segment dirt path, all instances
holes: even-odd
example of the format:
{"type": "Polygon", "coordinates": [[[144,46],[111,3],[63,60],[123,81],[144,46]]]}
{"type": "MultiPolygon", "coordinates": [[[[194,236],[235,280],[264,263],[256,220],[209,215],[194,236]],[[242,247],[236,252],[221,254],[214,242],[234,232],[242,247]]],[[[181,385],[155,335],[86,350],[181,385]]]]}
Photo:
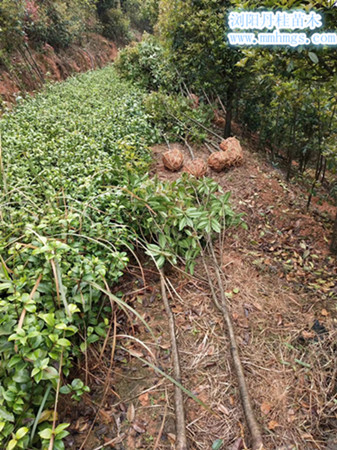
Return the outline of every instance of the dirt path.
{"type": "MultiPolygon", "coordinates": [[[[245,162],[243,166],[221,174],[210,173],[225,189],[232,191],[232,204],[238,212],[245,212],[249,230],[229,230],[224,249],[218,248],[226,278],[225,290],[235,325],[242,360],[256,414],[262,428],[266,449],[337,449],[337,390],[336,333],[337,264],[328,254],[328,242],[334,210],[331,206],[315,206],[310,214],[305,211],[306,195],[298,185],[286,184],[282,173],[274,169],[244,142],[245,162]]],[[[170,299],[176,322],[184,385],[211,408],[213,415],[190,399],[186,399],[187,431],[191,449],[210,449],[218,439],[224,440],[222,448],[236,450],[249,447],[249,441],[230,355],[228,339],[222,317],[213,305],[208,284],[203,281],[204,271],[200,261],[193,279],[173,269],[168,276],[176,292],[170,299]]],[[[110,386],[114,390],[108,393],[85,449],[93,450],[115,438],[114,443],[103,448],[128,449],[175,449],[173,386],[136,358],[149,358],[149,351],[130,338],[121,338],[129,353],[118,348],[110,386]]],[[[132,316],[128,322],[121,315],[117,332],[123,334],[127,328],[132,336],[144,342],[155,355],[159,368],[171,374],[170,345],[165,310],[160,298],[159,277],[150,265],[145,264],[146,287],[142,283],[139,269],[135,266],[123,279],[117,290],[131,293],[125,298],[149,324],[159,341],[159,349],[154,345],[151,336],[138,318],[132,316]]],[[[106,347],[102,365],[98,349],[90,349],[87,367],[92,394],[84,399],[74,415],[73,404],[64,409],[62,420],[72,422],[71,433],[65,448],[79,448],[89,428],[103,389],[113,338],[106,347]]],[[[164,171],[160,157],[166,146],[157,146],[153,149],[155,160],[153,170],[160,178],[172,180],[180,175],[164,171]]],[[[208,150],[203,148],[196,152],[197,156],[207,158],[208,150]]],[[[189,150],[181,147],[188,160],[189,150]]]]}

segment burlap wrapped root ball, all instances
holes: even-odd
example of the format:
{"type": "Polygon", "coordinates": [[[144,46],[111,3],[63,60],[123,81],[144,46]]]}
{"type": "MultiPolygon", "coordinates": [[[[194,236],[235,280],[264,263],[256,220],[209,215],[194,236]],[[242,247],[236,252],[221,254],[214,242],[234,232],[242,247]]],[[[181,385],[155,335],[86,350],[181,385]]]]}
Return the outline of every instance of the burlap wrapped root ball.
{"type": "Polygon", "coordinates": [[[178,171],[182,168],[184,161],[184,157],[182,153],[179,149],[175,148],[173,149],[168,151],[163,154],[162,158],[164,166],[169,170],[174,171],[178,171]]]}
{"type": "Polygon", "coordinates": [[[199,97],[193,93],[189,95],[190,98],[192,102],[192,109],[197,109],[199,106],[199,97]]]}
{"type": "Polygon", "coordinates": [[[215,111],[214,114],[213,122],[216,126],[220,128],[224,128],[226,123],[226,120],[222,117],[218,111],[215,111]]]}
{"type": "Polygon", "coordinates": [[[222,141],[220,145],[220,149],[225,153],[226,157],[224,161],[224,168],[228,168],[241,165],[243,162],[243,151],[240,142],[236,138],[232,137],[222,141]]]}
{"type": "Polygon", "coordinates": [[[225,169],[227,164],[227,156],[226,152],[222,151],[218,151],[211,154],[208,159],[208,166],[215,171],[219,172],[225,169]]]}
{"type": "Polygon", "coordinates": [[[184,169],[184,171],[198,178],[204,177],[207,171],[207,165],[203,159],[199,158],[197,158],[187,165],[184,169]]]}

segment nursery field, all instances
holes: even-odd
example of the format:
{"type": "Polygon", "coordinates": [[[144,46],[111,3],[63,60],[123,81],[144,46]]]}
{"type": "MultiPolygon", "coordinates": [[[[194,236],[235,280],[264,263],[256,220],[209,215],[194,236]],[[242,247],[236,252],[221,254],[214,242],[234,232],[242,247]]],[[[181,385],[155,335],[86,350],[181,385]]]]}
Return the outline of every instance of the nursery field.
{"type": "MultiPolygon", "coordinates": [[[[0,125],[0,449],[55,450],[137,450],[337,450],[337,370],[336,347],[337,325],[337,155],[336,48],[234,48],[225,39],[231,7],[246,10],[260,8],[262,2],[159,0],[77,2],[74,11],[66,2],[5,1],[0,13],[5,40],[0,39],[0,67],[16,77],[21,89],[12,107],[2,99],[0,125]],[[68,78],[65,82],[45,84],[30,48],[45,56],[53,45],[56,53],[81,37],[79,24],[86,20],[86,31],[94,30],[119,43],[134,42],[120,50],[113,65],[68,78]],[[42,91],[29,96],[20,80],[24,68],[13,52],[15,43],[22,43],[19,52],[39,81],[42,91]]],[[[331,2],[267,1],[263,5],[277,12],[303,7],[308,14],[314,9],[323,14],[327,31],[336,23],[337,10],[331,2]]]]}
{"type": "MultiPolygon", "coordinates": [[[[16,106],[15,112],[4,116],[0,124],[2,140],[1,173],[1,225],[0,234],[1,268],[0,272],[1,284],[1,447],[12,448],[40,448],[51,440],[53,412],[48,409],[60,387],[60,374],[68,375],[73,359],[84,351],[87,344],[94,342],[104,335],[110,308],[100,301],[102,292],[92,286],[98,282],[103,290],[102,280],[117,281],[127,263],[126,250],[129,240],[122,241],[126,235],[122,209],[117,206],[124,193],[114,188],[128,185],[129,173],[139,176],[145,173],[149,160],[148,144],[156,140],[156,132],[149,123],[141,105],[142,93],[117,79],[113,67],[74,78],[65,83],[51,86],[44,92],[16,106]]],[[[66,434],[63,424],[55,429],[54,448],[63,448],[62,439],[66,434]]],[[[80,395],[85,388],[79,380],[73,384],[74,392],[80,395]]]]}
{"type": "Polygon", "coordinates": [[[137,254],[140,250],[154,260],[160,269],[167,260],[175,264],[182,254],[191,273],[200,250],[201,232],[219,232],[223,224],[239,223],[241,219],[233,213],[228,204],[229,194],[219,196],[221,189],[212,179],[190,180],[187,175],[174,183],[162,182],[148,175],[151,160],[149,145],[159,140],[159,131],[153,124],[143,106],[145,93],[118,79],[113,67],[92,72],[46,88],[44,92],[18,104],[13,112],[4,115],[1,121],[1,228],[0,233],[1,345],[1,432],[0,441],[3,448],[64,448],[67,424],[57,423],[58,396],[69,393],[77,401],[88,389],[81,379],[70,375],[73,363],[86,358],[88,345],[108,337],[118,308],[143,320],[123,299],[123,293],[112,294],[111,289],[126,270],[130,257],[141,267],[137,254]],[[67,384],[65,377],[70,376],[72,382],[67,384]]]}

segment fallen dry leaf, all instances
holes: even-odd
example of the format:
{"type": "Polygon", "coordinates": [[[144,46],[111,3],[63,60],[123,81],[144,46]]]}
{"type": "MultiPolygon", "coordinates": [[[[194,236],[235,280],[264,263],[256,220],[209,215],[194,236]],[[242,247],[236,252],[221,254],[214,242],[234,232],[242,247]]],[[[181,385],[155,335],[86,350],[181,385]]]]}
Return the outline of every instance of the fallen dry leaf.
{"type": "Polygon", "coordinates": [[[299,403],[301,404],[301,406],[306,409],[310,409],[310,405],[307,403],[303,401],[299,403]]]}
{"type": "Polygon", "coordinates": [[[238,321],[238,323],[239,327],[247,329],[249,328],[249,322],[247,318],[244,318],[238,321]]]}
{"type": "Polygon", "coordinates": [[[322,309],[321,314],[322,316],[327,317],[329,314],[327,310],[326,309],[322,309]]]}
{"type": "Polygon", "coordinates": [[[239,319],[239,315],[238,314],[234,312],[232,315],[233,321],[235,322],[239,319]]]}
{"type": "Polygon", "coordinates": [[[142,395],[139,398],[139,400],[142,406],[148,406],[149,404],[149,393],[146,393],[142,395]]]}
{"type": "Polygon", "coordinates": [[[313,339],[315,336],[315,332],[313,331],[307,331],[303,330],[301,334],[304,339],[313,339]]]}
{"type": "Polygon", "coordinates": [[[167,343],[161,344],[159,346],[161,349],[166,350],[171,348],[171,345],[168,341],[167,343]]]}
{"type": "Polygon", "coordinates": [[[263,310],[262,306],[258,303],[256,302],[252,302],[253,305],[258,311],[262,312],[263,310]]]}
{"type": "Polygon", "coordinates": [[[170,441],[174,444],[175,444],[176,440],[176,435],[172,434],[173,433],[168,433],[167,435],[170,441]]]}
{"type": "Polygon", "coordinates": [[[219,405],[218,410],[227,416],[231,415],[230,414],[230,412],[228,408],[223,405],[219,405]]]}
{"type": "Polygon", "coordinates": [[[261,409],[260,407],[262,413],[266,415],[269,414],[272,408],[272,407],[269,403],[265,402],[263,404],[262,402],[261,409]]]}
{"type": "Polygon", "coordinates": [[[295,421],[296,417],[295,412],[293,409],[290,409],[288,412],[288,416],[287,420],[288,422],[292,422],[295,421]]]}
{"type": "Polygon", "coordinates": [[[143,357],[144,355],[143,353],[137,350],[133,349],[129,349],[129,353],[133,356],[139,358],[143,357]]]}
{"type": "Polygon", "coordinates": [[[230,447],[230,450],[241,450],[245,448],[244,445],[243,440],[244,439],[240,438],[230,447]]]}
{"type": "Polygon", "coordinates": [[[133,404],[134,403],[131,403],[127,411],[127,419],[130,423],[133,422],[133,421],[135,417],[135,408],[133,404]]]}
{"type": "Polygon", "coordinates": [[[273,420],[269,422],[268,427],[269,430],[273,430],[279,426],[279,423],[273,420]]]}
{"type": "Polygon", "coordinates": [[[138,421],[136,421],[132,426],[134,430],[138,433],[142,434],[146,432],[146,428],[145,428],[144,424],[138,421]]]}
{"type": "Polygon", "coordinates": [[[301,434],[302,439],[307,440],[313,440],[313,438],[311,434],[307,433],[306,433],[302,435],[301,434]]]}

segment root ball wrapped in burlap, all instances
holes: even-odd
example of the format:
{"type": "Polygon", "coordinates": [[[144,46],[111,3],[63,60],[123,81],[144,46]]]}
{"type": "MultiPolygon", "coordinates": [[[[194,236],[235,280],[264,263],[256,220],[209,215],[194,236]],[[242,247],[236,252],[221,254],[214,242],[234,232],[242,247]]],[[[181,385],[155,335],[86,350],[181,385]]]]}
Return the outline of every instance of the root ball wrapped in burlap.
{"type": "Polygon", "coordinates": [[[207,165],[204,160],[200,159],[202,158],[197,158],[187,165],[184,169],[184,171],[198,178],[204,177],[207,171],[207,165]]]}
{"type": "Polygon", "coordinates": [[[181,169],[183,165],[184,161],[184,157],[182,153],[179,149],[175,148],[173,149],[168,151],[164,153],[162,158],[164,166],[169,170],[173,171],[177,171],[181,169]]]}
{"type": "Polygon", "coordinates": [[[192,106],[193,109],[197,109],[199,106],[199,98],[198,96],[194,94],[190,94],[189,96],[193,103],[192,106]]]}
{"type": "Polygon", "coordinates": [[[225,169],[227,164],[227,156],[226,152],[222,151],[218,151],[211,154],[208,159],[208,166],[212,169],[218,172],[219,172],[225,169]]]}
{"type": "Polygon", "coordinates": [[[218,111],[215,111],[214,114],[213,122],[216,126],[220,128],[224,128],[226,123],[226,120],[222,117],[218,111]]]}
{"type": "Polygon", "coordinates": [[[221,142],[220,147],[221,150],[225,153],[226,157],[226,161],[224,169],[225,168],[242,165],[243,161],[243,153],[240,141],[233,137],[225,140],[221,142]]]}

